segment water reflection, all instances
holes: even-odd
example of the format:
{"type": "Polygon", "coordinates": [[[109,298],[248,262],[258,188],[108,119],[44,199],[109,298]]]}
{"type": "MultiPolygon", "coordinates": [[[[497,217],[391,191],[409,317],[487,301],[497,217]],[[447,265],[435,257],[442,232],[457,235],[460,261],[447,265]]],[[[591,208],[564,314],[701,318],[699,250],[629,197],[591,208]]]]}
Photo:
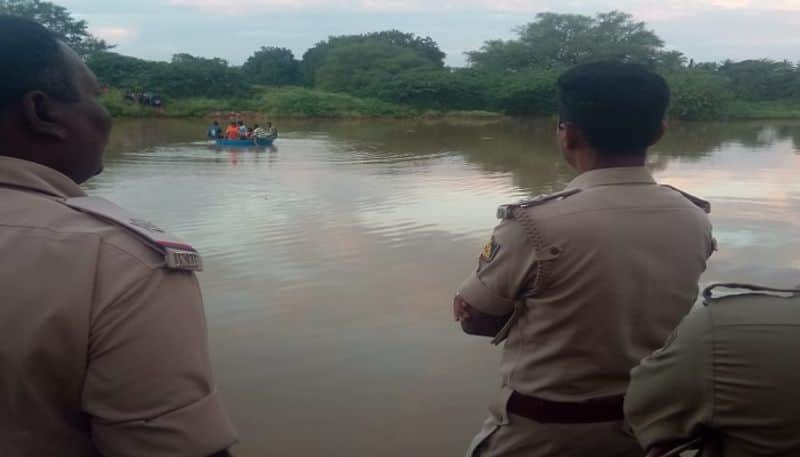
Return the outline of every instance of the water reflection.
{"type": "MultiPolygon", "coordinates": [[[[218,150],[202,139],[206,121],[130,121],[118,123],[112,136],[106,172],[88,185],[91,194],[106,196],[184,236],[203,252],[208,269],[201,276],[208,309],[213,358],[222,391],[242,433],[238,456],[460,455],[480,423],[497,384],[497,353],[485,342],[460,335],[447,314],[452,291],[471,268],[493,224],[496,204],[563,187],[573,175],[554,149],[555,120],[474,121],[455,124],[437,121],[282,121],[276,150],[218,150]]],[[[799,123],[678,123],[653,153],[650,165],[659,179],[711,200],[719,249],[703,281],[726,279],[800,283],[800,186],[799,123]]]]}

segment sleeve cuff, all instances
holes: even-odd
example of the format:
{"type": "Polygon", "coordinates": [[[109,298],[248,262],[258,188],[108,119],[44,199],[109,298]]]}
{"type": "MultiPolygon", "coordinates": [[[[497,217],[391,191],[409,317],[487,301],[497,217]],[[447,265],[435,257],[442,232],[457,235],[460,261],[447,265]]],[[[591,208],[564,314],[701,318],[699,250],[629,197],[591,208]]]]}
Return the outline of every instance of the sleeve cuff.
{"type": "Polygon", "coordinates": [[[478,277],[476,273],[472,273],[462,285],[459,289],[459,293],[470,306],[483,313],[495,316],[504,316],[510,314],[514,309],[515,301],[501,297],[488,288],[478,277]]]}
{"type": "Polygon", "coordinates": [[[237,434],[217,394],[213,393],[196,402],[155,418],[119,423],[104,423],[96,420],[92,426],[92,436],[95,446],[102,455],[125,457],[206,457],[228,448],[237,441],[237,434]]]}

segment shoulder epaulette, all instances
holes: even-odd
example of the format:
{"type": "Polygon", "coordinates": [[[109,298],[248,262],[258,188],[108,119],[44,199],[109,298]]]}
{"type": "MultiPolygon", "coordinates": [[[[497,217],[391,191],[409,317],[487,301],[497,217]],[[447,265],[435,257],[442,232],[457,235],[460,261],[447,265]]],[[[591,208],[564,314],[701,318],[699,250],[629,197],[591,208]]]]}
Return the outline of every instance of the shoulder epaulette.
{"type": "Polygon", "coordinates": [[[69,207],[96,217],[110,223],[127,229],[134,234],[146,244],[164,257],[166,267],[170,269],[196,271],[202,271],[202,258],[193,247],[181,239],[168,233],[146,220],[139,218],[122,208],[107,200],[96,197],[77,197],[61,201],[69,207]]]}
{"type": "Polygon", "coordinates": [[[740,283],[716,283],[710,285],[703,290],[702,295],[704,303],[707,306],[710,302],[724,298],[747,295],[764,295],[782,298],[792,298],[800,296],[800,285],[795,288],[787,289],[740,283]],[[729,292],[719,295],[714,295],[714,289],[724,289],[729,292]]]}
{"type": "Polygon", "coordinates": [[[518,208],[528,208],[538,206],[551,201],[563,199],[581,192],[581,189],[571,189],[549,194],[542,194],[532,198],[523,200],[514,204],[501,205],[497,211],[497,219],[512,219],[514,210],[518,208]]]}
{"type": "Polygon", "coordinates": [[[687,199],[707,213],[707,214],[711,212],[711,204],[706,200],[683,191],[673,186],[665,184],[663,184],[660,186],[668,188],[677,192],[684,196],[687,199]]]}

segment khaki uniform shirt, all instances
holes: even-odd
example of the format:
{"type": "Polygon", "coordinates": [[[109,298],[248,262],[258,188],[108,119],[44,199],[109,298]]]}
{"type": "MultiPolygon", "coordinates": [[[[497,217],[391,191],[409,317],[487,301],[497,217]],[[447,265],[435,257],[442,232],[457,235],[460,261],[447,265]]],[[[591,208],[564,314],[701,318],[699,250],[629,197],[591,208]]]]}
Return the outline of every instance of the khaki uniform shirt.
{"type": "Polygon", "coordinates": [[[633,370],[625,406],[626,416],[643,446],[647,447],[666,442],[679,442],[701,435],[706,439],[704,457],[795,456],[800,455],[800,370],[797,365],[800,360],[800,296],[791,300],[766,296],[748,295],[739,297],[734,296],[708,301],[708,305],[699,307],[686,317],[664,348],[654,353],[633,370]]]}
{"type": "Polygon", "coordinates": [[[0,157],[0,304],[0,456],[38,456],[83,457],[99,454],[109,457],[206,456],[229,447],[237,437],[216,392],[209,363],[204,313],[198,281],[192,272],[164,269],[164,256],[124,228],[67,207],[60,200],[85,195],[73,181],[54,170],[23,160],[0,157]]]}
{"type": "MultiPolygon", "coordinates": [[[[574,402],[626,392],[630,369],[662,343],[691,307],[697,296],[698,281],[715,246],[707,214],[678,190],[658,185],[643,166],[593,170],[577,177],[559,197],[515,209],[512,216],[500,222],[479,260],[479,267],[463,284],[458,292],[475,309],[494,316],[513,314],[501,336],[507,336],[501,366],[503,392],[492,409],[495,424],[508,423],[505,404],[513,391],[554,401],[574,402]]],[[[492,433],[491,427],[486,427],[483,435],[492,433]]]]}

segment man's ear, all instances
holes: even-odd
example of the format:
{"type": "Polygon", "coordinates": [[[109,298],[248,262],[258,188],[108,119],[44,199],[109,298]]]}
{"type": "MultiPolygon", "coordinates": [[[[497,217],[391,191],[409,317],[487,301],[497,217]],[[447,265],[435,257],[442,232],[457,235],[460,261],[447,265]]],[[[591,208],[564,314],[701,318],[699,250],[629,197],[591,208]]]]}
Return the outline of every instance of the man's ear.
{"type": "Polygon", "coordinates": [[[662,121],[662,122],[658,132],[648,146],[652,146],[659,142],[663,137],[668,129],[668,122],[666,120],[662,121]]]}
{"type": "Polygon", "coordinates": [[[41,91],[31,91],[24,95],[22,101],[22,108],[23,119],[27,127],[35,134],[57,140],[64,140],[67,136],[66,128],[61,124],[60,105],[48,95],[41,91]]]}
{"type": "Polygon", "coordinates": [[[565,123],[563,127],[562,138],[563,146],[567,149],[565,150],[573,151],[584,146],[585,141],[582,132],[575,124],[569,123],[565,123]]]}

